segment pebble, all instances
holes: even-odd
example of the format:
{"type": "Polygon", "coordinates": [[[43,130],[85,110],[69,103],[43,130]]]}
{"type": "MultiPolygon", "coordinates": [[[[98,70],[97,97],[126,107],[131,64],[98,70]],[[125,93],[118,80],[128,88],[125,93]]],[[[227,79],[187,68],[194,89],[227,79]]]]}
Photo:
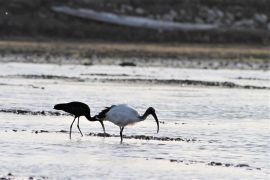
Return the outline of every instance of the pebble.
{"type": "Polygon", "coordinates": [[[211,162],[207,165],[216,166],[222,166],[222,163],[218,162],[211,162]]]}
{"type": "Polygon", "coordinates": [[[268,19],[268,17],[264,14],[255,14],[254,16],[254,20],[258,23],[262,24],[266,24],[268,19]]]}
{"type": "Polygon", "coordinates": [[[253,19],[242,19],[244,20],[237,21],[232,25],[235,27],[239,27],[254,28],[255,27],[255,23],[253,19]]]}
{"type": "Polygon", "coordinates": [[[234,167],[251,167],[249,165],[245,164],[238,164],[234,167]]]}
{"type": "Polygon", "coordinates": [[[141,8],[136,8],[135,11],[136,13],[141,15],[145,13],[145,11],[141,8]]]}
{"type": "Polygon", "coordinates": [[[136,66],[136,64],[132,62],[123,62],[118,65],[125,67],[123,66],[136,66]]]}

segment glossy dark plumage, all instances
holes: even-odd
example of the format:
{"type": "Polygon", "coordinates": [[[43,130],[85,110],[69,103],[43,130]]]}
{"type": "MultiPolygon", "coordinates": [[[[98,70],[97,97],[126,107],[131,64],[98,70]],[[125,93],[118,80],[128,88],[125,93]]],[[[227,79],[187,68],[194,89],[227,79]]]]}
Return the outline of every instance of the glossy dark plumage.
{"type": "Polygon", "coordinates": [[[67,103],[55,104],[54,109],[58,110],[62,110],[75,116],[75,117],[71,125],[70,126],[70,140],[71,138],[71,132],[73,124],[76,118],[78,118],[77,126],[82,136],[84,136],[83,135],[80,129],[79,124],[79,118],[80,116],[84,116],[90,121],[99,121],[101,124],[105,135],[105,128],[103,122],[100,120],[95,119],[97,118],[92,118],[90,114],[90,109],[88,105],[84,103],[80,102],[71,102],[67,103]]]}
{"type": "Polygon", "coordinates": [[[62,110],[75,116],[76,117],[84,116],[89,120],[91,120],[90,113],[90,109],[88,105],[84,103],[80,102],[71,102],[67,103],[57,104],[54,106],[54,109],[58,110],[62,110]]]}

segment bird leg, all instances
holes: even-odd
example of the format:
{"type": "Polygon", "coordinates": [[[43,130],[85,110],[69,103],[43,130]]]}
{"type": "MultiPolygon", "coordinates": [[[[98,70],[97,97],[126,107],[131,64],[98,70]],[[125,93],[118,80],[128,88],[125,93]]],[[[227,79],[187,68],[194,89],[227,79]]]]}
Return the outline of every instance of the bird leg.
{"type": "Polygon", "coordinates": [[[75,117],[70,127],[70,138],[71,140],[71,135],[72,127],[74,122],[77,117],[75,117]]]}
{"type": "Polygon", "coordinates": [[[78,116],[77,126],[81,135],[82,137],[83,135],[80,129],[79,124],[79,118],[78,116]]]}
{"type": "Polygon", "coordinates": [[[124,127],[120,127],[120,134],[121,142],[120,142],[122,145],[123,138],[122,134],[124,127]]]}
{"type": "Polygon", "coordinates": [[[105,128],[103,123],[104,122],[100,120],[99,122],[101,123],[103,130],[104,134],[103,134],[105,138],[106,133],[105,128]]]}

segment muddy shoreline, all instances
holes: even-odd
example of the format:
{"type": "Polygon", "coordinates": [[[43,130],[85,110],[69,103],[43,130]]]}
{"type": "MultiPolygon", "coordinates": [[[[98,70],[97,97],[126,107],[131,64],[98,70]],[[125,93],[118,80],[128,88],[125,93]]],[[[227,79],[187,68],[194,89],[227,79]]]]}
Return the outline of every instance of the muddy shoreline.
{"type": "Polygon", "coordinates": [[[199,44],[163,44],[129,43],[102,42],[64,41],[58,41],[54,42],[48,40],[43,42],[29,41],[2,41],[0,43],[0,54],[1,62],[14,62],[37,63],[65,64],[96,65],[110,65],[133,66],[159,66],[183,68],[219,69],[244,69],[267,70],[269,69],[270,56],[270,48],[266,46],[261,46],[227,45],[223,45],[217,44],[213,45],[199,44]]]}

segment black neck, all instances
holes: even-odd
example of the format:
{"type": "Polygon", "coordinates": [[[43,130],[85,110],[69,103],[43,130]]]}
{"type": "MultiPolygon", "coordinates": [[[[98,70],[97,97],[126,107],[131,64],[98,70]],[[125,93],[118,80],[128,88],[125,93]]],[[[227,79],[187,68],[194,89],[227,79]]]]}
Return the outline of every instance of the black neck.
{"type": "Polygon", "coordinates": [[[95,121],[97,120],[93,117],[91,117],[90,113],[88,116],[84,116],[90,121],[95,121]]]}
{"type": "Polygon", "coordinates": [[[148,108],[145,112],[140,118],[143,120],[144,120],[152,113],[150,109],[148,108]]]}

